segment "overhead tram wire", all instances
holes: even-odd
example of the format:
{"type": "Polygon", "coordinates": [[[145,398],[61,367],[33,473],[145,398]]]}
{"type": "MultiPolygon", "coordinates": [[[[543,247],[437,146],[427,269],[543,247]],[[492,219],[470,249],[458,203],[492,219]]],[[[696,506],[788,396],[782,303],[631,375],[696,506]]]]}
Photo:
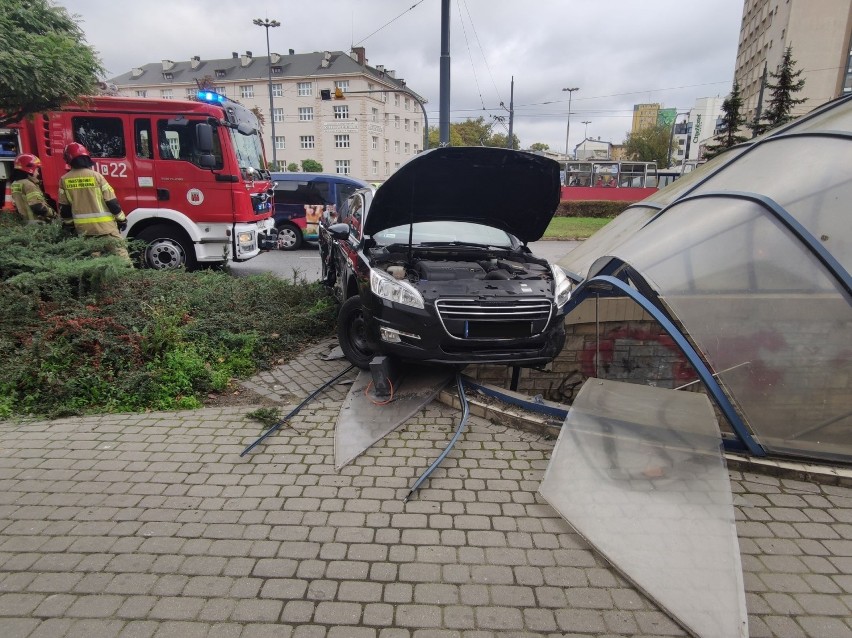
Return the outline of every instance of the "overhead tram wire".
{"type": "Polygon", "coordinates": [[[476,29],[466,0],[459,0],[464,3],[464,4],[473,33],[475,39],[492,82],[497,98],[500,103],[504,102],[495,81],[488,62],[488,58],[485,53],[480,41],[478,37],[478,33],[476,29]]]}
{"type": "Polygon", "coordinates": [[[415,4],[410,7],[394,18],[385,24],[381,27],[362,39],[357,43],[352,45],[353,47],[358,46],[362,44],[368,39],[388,26],[400,18],[407,13],[411,11],[421,4],[425,0],[418,0],[415,4]]]}
{"type": "Polygon", "coordinates": [[[482,111],[485,111],[484,99],[482,95],[481,88],[479,84],[475,66],[473,59],[471,50],[463,17],[461,11],[461,4],[457,2],[458,11],[466,46],[471,64],[471,68],[474,78],[482,107],[482,111]]]}

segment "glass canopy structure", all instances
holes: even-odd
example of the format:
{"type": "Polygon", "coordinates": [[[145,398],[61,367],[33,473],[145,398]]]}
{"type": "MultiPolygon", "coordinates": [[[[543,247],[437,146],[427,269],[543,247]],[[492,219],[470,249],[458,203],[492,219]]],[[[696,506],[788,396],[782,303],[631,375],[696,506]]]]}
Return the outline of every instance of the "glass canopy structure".
{"type": "Polygon", "coordinates": [[[852,462],[852,176],[852,95],[829,103],[787,125],[734,148],[630,208],[559,263],[582,278],[570,302],[575,307],[587,297],[629,295],[665,327],[697,371],[705,387],[745,448],[755,455],[777,454],[829,461],[852,462]]]}

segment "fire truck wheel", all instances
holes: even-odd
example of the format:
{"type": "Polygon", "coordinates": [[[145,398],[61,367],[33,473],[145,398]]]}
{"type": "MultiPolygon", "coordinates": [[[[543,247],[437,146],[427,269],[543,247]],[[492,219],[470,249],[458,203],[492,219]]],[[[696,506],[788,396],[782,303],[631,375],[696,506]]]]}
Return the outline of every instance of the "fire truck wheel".
{"type": "Polygon", "coordinates": [[[168,270],[183,267],[189,270],[194,270],[197,265],[193,248],[187,238],[183,237],[181,232],[167,225],[156,225],[143,229],[136,237],[147,244],[142,255],[143,267],[160,270],[168,270]]]}
{"type": "Polygon", "coordinates": [[[301,230],[296,226],[286,222],[281,222],[276,227],[278,231],[278,247],[282,250],[296,250],[300,248],[303,240],[301,230]]]}

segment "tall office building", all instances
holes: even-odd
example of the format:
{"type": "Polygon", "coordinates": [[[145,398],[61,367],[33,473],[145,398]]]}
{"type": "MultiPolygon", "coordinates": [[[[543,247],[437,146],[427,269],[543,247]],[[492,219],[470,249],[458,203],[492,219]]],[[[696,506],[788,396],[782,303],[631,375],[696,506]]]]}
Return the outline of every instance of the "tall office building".
{"type": "MultiPolygon", "coordinates": [[[[750,123],[753,119],[757,108],[762,76],[765,65],[769,73],[777,71],[786,47],[792,47],[792,55],[806,85],[796,96],[808,100],[794,107],[793,115],[801,115],[829,100],[852,91],[852,49],[849,42],[852,37],[852,0],[745,0],[744,4],[735,72],[735,78],[739,84],[744,106],[742,113],[750,123]]],[[[764,110],[769,100],[769,92],[765,90],[763,100],[764,110]]]]}

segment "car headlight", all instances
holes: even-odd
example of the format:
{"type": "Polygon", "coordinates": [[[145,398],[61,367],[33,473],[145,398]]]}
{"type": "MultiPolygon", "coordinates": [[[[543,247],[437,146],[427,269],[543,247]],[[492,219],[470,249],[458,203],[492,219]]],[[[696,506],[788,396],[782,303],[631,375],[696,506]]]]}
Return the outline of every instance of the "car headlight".
{"type": "Polygon", "coordinates": [[[565,305],[571,296],[572,286],[572,282],[568,278],[560,267],[556,265],[551,265],[551,269],[554,277],[554,295],[555,305],[559,308],[565,305]]]}
{"type": "Polygon", "coordinates": [[[384,272],[376,269],[371,269],[370,274],[370,285],[372,293],[378,297],[387,300],[420,309],[424,308],[424,302],[422,297],[418,291],[407,282],[394,279],[384,272]]]}

